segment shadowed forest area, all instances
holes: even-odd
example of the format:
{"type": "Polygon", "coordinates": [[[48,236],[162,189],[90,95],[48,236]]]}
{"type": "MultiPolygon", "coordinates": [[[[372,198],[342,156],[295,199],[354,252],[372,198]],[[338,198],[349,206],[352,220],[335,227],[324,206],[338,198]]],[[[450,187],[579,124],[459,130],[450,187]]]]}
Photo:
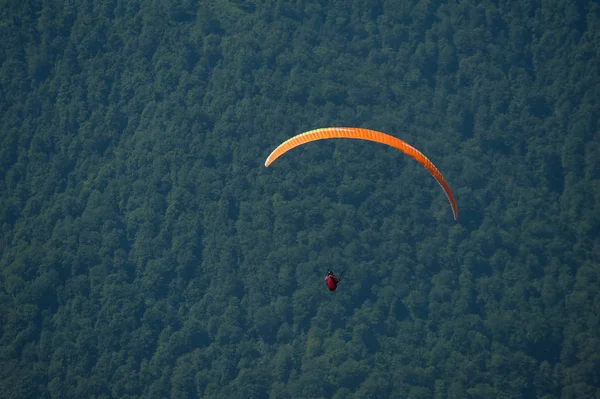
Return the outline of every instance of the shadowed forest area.
{"type": "Polygon", "coordinates": [[[323,398],[584,399],[600,397],[600,3],[582,0],[407,0],[151,0],[3,0],[0,5],[0,398],[165,398],[268,399],[323,398]],[[445,194],[423,167],[402,153],[376,143],[347,140],[320,141],[292,150],[266,169],[264,159],[281,142],[302,131],[329,126],[357,126],[389,133],[419,148],[442,171],[458,202],[459,220],[454,222],[445,194]],[[328,269],[345,275],[336,293],[329,293],[321,281],[328,269]]]}

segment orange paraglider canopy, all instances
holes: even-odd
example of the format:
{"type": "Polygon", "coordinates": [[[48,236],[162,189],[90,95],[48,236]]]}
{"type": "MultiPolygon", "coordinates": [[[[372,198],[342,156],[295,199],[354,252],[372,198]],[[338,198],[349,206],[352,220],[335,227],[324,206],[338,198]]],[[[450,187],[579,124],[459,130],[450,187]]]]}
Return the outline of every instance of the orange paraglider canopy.
{"type": "Polygon", "coordinates": [[[443,189],[450,203],[455,220],[458,220],[458,212],[455,199],[448,185],[440,172],[428,158],[415,148],[400,139],[384,133],[372,130],[360,128],[342,127],[331,127],[312,130],[295,136],[280,144],[267,158],[264,165],[267,167],[279,157],[288,151],[296,147],[309,142],[325,139],[336,138],[346,138],[367,140],[388,145],[397,149],[410,156],[426,168],[440,185],[443,189]]]}

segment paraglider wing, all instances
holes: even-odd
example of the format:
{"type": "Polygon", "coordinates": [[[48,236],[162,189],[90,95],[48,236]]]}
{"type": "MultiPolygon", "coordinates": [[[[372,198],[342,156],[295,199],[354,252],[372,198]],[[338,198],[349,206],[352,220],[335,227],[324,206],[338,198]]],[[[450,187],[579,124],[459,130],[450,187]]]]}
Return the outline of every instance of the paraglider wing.
{"type": "Polygon", "coordinates": [[[397,149],[410,156],[426,168],[441,186],[450,202],[455,220],[458,220],[458,212],[456,202],[450,188],[440,172],[428,158],[415,148],[400,139],[384,133],[372,130],[360,128],[342,127],[318,128],[293,137],[279,145],[267,158],[264,165],[267,167],[279,157],[288,151],[296,147],[309,142],[325,139],[336,138],[346,138],[367,140],[388,145],[397,149]]]}

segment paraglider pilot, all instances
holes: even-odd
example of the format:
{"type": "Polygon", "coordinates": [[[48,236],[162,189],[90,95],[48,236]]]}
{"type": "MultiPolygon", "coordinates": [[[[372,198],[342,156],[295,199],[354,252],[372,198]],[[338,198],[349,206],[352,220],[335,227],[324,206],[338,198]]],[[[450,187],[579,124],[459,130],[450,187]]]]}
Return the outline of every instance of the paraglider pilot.
{"type": "Polygon", "coordinates": [[[337,276],[334,275],[332,271],[328,271],[324,279],[325,283],[326,281],[327,286],[330,291],[335,291],[340,280],[337,276]]]}

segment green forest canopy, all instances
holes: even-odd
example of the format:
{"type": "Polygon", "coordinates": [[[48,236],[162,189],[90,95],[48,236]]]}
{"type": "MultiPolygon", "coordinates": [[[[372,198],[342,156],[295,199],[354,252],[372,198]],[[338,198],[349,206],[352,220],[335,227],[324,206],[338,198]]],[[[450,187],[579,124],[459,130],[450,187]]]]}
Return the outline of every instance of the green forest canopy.
{"type": "Polygon", "coordinates": [[[436,1],[305,0],[57,1],[7,0],[0,3],[0,397],[13,398],[537,398],[597,398],[600,393],[600,138],[598,124],[600,88],[600,5],[593,1],[436,1]],[[408,157],[372,143],[322,142],[294,150],[267,170],[262,162],[276,144],[304,130],[335,125],[368,127],[397,136],[423,151],[443,172],[458,200],[460,220],[453,222],[443,193],[428,174],[408,157]],[[327,268],[347,273],[333,296],[320,283],[327,268]]]}

